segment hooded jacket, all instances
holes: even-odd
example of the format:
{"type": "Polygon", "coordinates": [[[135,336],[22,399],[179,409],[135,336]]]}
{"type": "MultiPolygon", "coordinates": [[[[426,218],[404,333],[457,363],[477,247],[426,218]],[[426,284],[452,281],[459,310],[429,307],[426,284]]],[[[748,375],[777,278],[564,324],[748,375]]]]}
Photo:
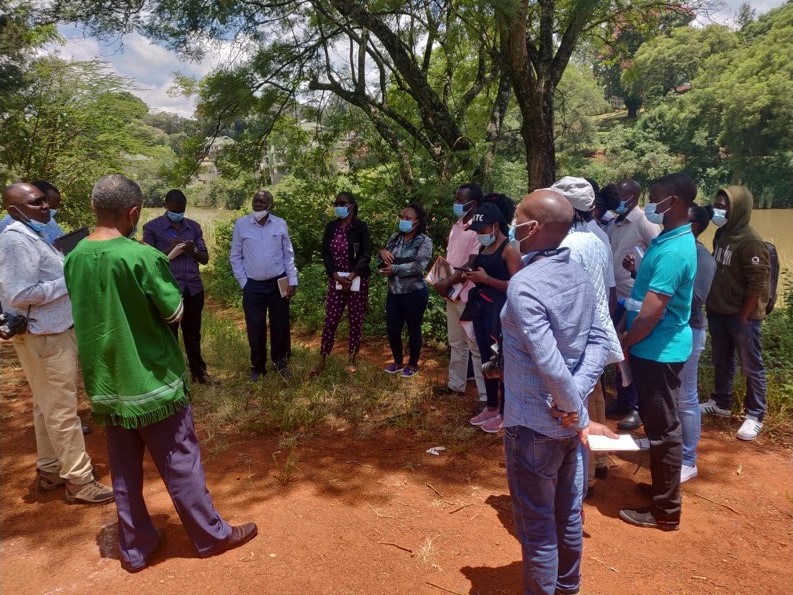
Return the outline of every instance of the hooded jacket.
{"type": "Polygon", "coordinates": [[[707,310],[718,314],[729,315],[738,314],[744,301],[747,296],[759,296],[758,304],[754,312],[750,313],[750,318],[758,320],[764,318],[769,295],[770,258],[768,251],[763,241],[750,225],[753,198],[748,189],[742,186],[728,186],[718,191],[726,195],[729,209],[726,223],[716,234],[713,245],[717,269],[707,301],[707,310]]]}

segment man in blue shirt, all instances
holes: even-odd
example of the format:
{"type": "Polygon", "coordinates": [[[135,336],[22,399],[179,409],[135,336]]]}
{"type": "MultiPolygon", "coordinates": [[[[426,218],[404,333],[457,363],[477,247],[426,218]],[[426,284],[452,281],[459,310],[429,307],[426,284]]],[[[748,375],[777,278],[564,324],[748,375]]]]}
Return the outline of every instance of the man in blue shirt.
{"type": "Polygon", "coordinates": [[[579,440],[586,444],[589,435],[598,434],[616,437],[607,427],[588,420],[586,400],[601,375],[609,354],[608,334],[595,314],[595,289],[583,269],[571,259],[569,248],[558,248],[573,223],[573,208],[560,193],[546,189],[536,191],[525,198],[517,208],[516,240],[524,257],[525,267],[511,278],[507,294],[507,301],[501,313],[504,363],[505,405],[503,421],[507,477],[512,501],[515,526],[523,550],[523,587],[525,593],[578,593],[580,588],[580,567],[583,544],[581,506],[576,477],[579,464],[577,454],[579,440]]]}
{"type": "Polygon", "coordinates": [[[650,187],[650,202],[644,207],[648,220],[654,223],[663,223],[664,231],[652,241],[642,261],[627,305],[629,330],[622,339],[622,345],[631,364],[639,398],[639,412],[651,445],[650,458],[652,506],[638,509],[624,509],[619,513],[622,519],[637,526],[673,530],[678,530],[681,515],[680,476],[682,461],[682,430],[678,414],[678,397],[680,386],[680,372],[692,349],[692,334],[689,323],[696,267],[696,246],[688,219],[688,211],[696,196],[696,185],[686,174],[678,173],[662,177],[650,187]]]}
{"type": "Polygon", "coordinates": [[[164,206],[166,210],[164,214],[146,223],[143,227],[143,241],[166,254],[169,258],[171,271],[182,293],[184,312],[180,322],[172,323],[171,328],[178,339],[178,330],[181,326],[187,359],[193,380],[201,384],[214,384],[214,380],[207,373],[206,364],[201,355],[201,323],[204,304],[204,288],[199,270],[199,265],[207,265],[209,256],[200,224],[193,220],[185,217],[187,198],[181,190],[173,189],[166,193],[164,206]]]}
{"type": "Polygon", "coordinates": [[[251,355],[251,381],[256,381],[266,373],[267,353],[267,318],[269,314],[271,342],[271,357],[277,371],[284,377],[292,376],[287,366],[290,352],[289,299],[294,295],[297,288],[297,270],[294,263],[294,253],[286,222],[269,212],[274,201],[270,191],[260,190],[255,193],[252,203],[253,213],[239,218],[235,223],[233,231],[230,260],[233,273],[243,291],[243,306],[251,355]],[[281,295],[278,280],[286,277],[288,288],[283,296],[281,295]]]}

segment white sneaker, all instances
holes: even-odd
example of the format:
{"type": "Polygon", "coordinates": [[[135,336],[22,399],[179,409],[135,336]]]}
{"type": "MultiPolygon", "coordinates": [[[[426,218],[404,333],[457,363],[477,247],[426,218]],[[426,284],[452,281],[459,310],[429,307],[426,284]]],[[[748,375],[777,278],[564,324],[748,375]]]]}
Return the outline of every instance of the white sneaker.
{"type": "Polygon", "coordinates": [[[751,441],[756,439],[762,430],[763,424],[753,417],[747,415],[743,423],[735,436],[740,440],[751,441]]]}
{"type": "Polygon", "coordinates": [[[698,471],[696,465],[692,466],[687,465],[683,464],[681,468],[681,472],[680,483],[683,484],[697,477],[698,471]]]}
{"type": "Polygon", "coordinates": [[[721,417],[729,418],[731,416],[731,412],[729,409],[725,409],[718,406],[716,402],[712,398],[704,403],[700,403],[700,410],[703,415],[713,415],[721,417]]]}

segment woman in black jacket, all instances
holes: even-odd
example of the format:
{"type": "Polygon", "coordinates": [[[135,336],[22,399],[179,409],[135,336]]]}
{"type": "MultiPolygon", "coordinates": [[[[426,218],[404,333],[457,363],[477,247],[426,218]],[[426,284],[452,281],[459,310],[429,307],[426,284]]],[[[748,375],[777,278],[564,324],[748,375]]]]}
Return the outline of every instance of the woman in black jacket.
{"type": "Polygon", "coordinates": [[[324,370],[326,359],[332,350],[336,331],[346,305],[348,310],[349,320],[349,371],[356,372],[356,356],[360,346],[365,312],[367,308],[371,253],[372,249],[369,231],[367,225],[357,218],[358,208],[355,198],[351,192],[341,192],[336,197],[334,207],[336,218],[328,223],[325,228],[321,250],[323,261],[329,280],[326,299],[326,310],[321,342],[321,362],[311,373],[315,376],[324,370]]]}

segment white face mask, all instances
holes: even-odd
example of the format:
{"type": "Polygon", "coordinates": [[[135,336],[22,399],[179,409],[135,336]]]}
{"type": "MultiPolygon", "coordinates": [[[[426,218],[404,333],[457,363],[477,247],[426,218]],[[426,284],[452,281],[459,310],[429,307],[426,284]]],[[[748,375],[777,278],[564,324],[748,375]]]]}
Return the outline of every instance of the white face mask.
{"type": "Polygon", "coordinates": [[[720,227],[726,224],[727,220],[727,212],[725,209],[713,208],[713,215],[711,220],[715,226],[720,227]]]}
{"type": "MultiPolygon", "coordinates": [[[[523,223],[515,225],[514,228],[516,229],[520,227],[528,225],[532,223],[539,223],[535,220],[530,220],[523,223]]],[[[528,235],[527,235],[522,238],[523,239],[517,240],[517,238],[516,238],[519,249],[522,253],[522,249],[520,247],[523,241],[532,236],[528,235]]]]}
{"type": "Polygon", "coordinates": [[[253,215],[257,222],[261,222],[264,218],[266,218],[268,214],[268,210],[264,209],[265,210],[257,211],[253,211],[253,215]]]}

